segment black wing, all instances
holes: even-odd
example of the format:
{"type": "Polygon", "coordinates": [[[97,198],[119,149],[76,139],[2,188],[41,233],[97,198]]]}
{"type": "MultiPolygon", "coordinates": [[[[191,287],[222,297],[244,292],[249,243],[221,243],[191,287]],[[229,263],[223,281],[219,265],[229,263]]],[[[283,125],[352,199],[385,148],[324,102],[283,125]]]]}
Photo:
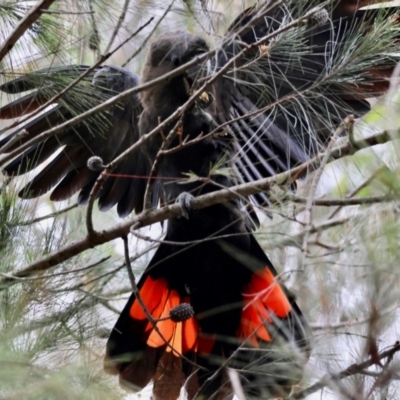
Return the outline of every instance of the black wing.
{"type": "MultiPolygon", "coordinates": [[[[382,95],[388,88],[390,76],[398,61],[398,31],[394,26],[399,20],[398,9],[390,6],[385,9],[359,9],[378,1],[366,0],[362,1],[342,0],[334,3],[312,20],[301,24],[270,39],[238,60],[235,64],[214,86],[213,91],[215,98],[212,113],[218,124],[229,124],[224,128],[235,140],[236,151],[235,168],[241,181],[249,182],[287,170],[305,161],[322,149],[338,124],[350,113],[359,118],[371,109],[366,99],[382,95]],[[376,35],[380,35],[378,47],[376,35]]],[[[309,2],[309,9],[304,9],[304,2],[289,2],[265,12],[266,5],[259,1],[258,6],[251,7],[238,16],[229,28],[219,47],[216,56],[203,71],[204,75],[216,72],[248,45],[252,44],[306,13],[319,2],[309,2]],[[245,33],[237,35],[242,28],[245,33]],[[250,24],[250,29],[243,29],[250,24]]],[[[258,204],[268,203],[267,195],[261,193],[254,198],[258,204]]]]}
{"type": "MultiPolygon", "coordinates": [[[[53,189],[50,198],[54,200],[65,200],[80,190],[78,201],[81,205],[87,202],[91,189],[100,173],[89,169],[86,163],[91,156],[99,156],[107,164],[137,141],[139,137],[137,121],[142,109],[138,95],[135,94],[118,103],[107,111],[29,148],[6,166],[4,170],[7,175],[12,176],[27,173],[48,160],[56,153],[57,154],[34,178],[19,194],[21,198],[32,198],[37,197],[53,189]]],[[[14,139],[7,151],[12,150],[45,131],[85,111],[115,95],[138,85],[140,79],[137,75],[118,67],[105,66],[98,68],[90,75],[64,96],[49,110],[35,118],[0,141],[1,148],[14,139]],[[17,135],[24,130],[28,132],[19,139],[17,135]]],[[[1,91],[14,94],[30,90],[34,91],[0,109],[0,118],[14,118],[23,116],[34,111],[90,67],[84,66],[69,66],[65,67],[42,70],[4,84],[0,87],[1,91]]],[[[127,216],[134,208],[138,213],[142,209],[146,180],[149,170],[149,164],[146,158],[141,152],[137,152],[132,160],[126,159],[118,165],[107,179],[98,194],[100,210],[107,210],[118,203],[118,212],[120,216],[127,216]]]]}
{"type": "MultiPolygon", "coordinates": [[[[240,181],[248,182],[278,173],[305,161],[322,148],[332,133],[332,128],[350,114],[360,117],[370,109],[366,99],[381,94],[387,90],[389,77],[397,61],[398,48],[397,31],[391,27],[399,20],[398,15],[391,7],[386,13],[381,10],[360,10],[361,6],[370,5],[372,1],[340,0],[329,11],[329,19],[315,25],[315,21],[294,27],[267,41],[238,61],[212,88],[215,98],[210,110],[216,122],[223,125],[234,143],[236,153],[234,165],[240,181]],[[379,35],[379,47],[374,35],[379,35]]],[[[5,167],[6,175],[24,174],[48,159],[56,151],[61,151],[33,180],[20,194],[24,198],[36,197],[55,187],[50,197],[54,200],[63,200],[80,190],[79,202],[84,204],[99,173],[88,170],[86,160],[93,155],[100,156],[106,164],[138,139],[137,119],[141,111],[140,99],[135,94],[104,113],[30,148],[5,167]]],[[[138,84],[138,76],[121,68],[105,67],[96,70],[94,77],[82,82],[60,100],[54,108],[22,127],[29,133],[14,142],[8,151],[44,131],[103,101],[113,95],[138,84]]],[[[306,12],[294,1],[263,13],[264,4],[259,2],[261,8],[251,7],[239,16],[232,24],[218,49],[217,55],[201,70],[207,74],[218,71],[244,47],[273,32],[306,12]],[[248,23],[257,20],[250,29],[242,30],[248,23]]],[[[137,152],[116,167],[99,194],[99,207],[105,211],[117,203],[120,216],[142,209],[146,178],[149,174],[149,162],[142,152],[137,152]]],[[[10,93],[18,93],[35,89],[32,93],[0,109],[0,118],[10,118],[29,114],[89,67],[78,66],[43,70],[0,86],[0,90],[10,93]]],[[[269,202],[265,193],[253,198],[261,205],[269,202]]],[[[20,132],[16,131],[2,140],[0,146],[4,146],[20,132]]]]}

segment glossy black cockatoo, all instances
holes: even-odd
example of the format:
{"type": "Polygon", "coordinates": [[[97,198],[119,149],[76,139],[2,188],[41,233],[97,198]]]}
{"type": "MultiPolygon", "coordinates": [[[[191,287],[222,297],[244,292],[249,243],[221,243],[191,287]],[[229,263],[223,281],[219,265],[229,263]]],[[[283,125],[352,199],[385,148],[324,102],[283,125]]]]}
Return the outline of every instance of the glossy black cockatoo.
{"type": "MultiPolygon", "coordinates": [[[[36,197],[52,189],[51,200],[64,200],[79,191],[79,202],[85,204],[100,172],[88,167],[87,160],[96,155],[106,164],[153,131],[179,109],[183,112],[144,141],[140,149],[124,159],[110,173],[97,195],[100,209],[107,210],[116,205],[120,216],[143,210],[146,187],[151,187],[151,206],[180,201],[183,217],[169,220],[166,236],[138,283],[139,297],[133,294],[121,314],[108,340],[105,369],[118,375],[124,386],[143,387],[153,380],[156,399],[175,399],[184,385],[190,397],[228,399],[234,396],[227,369],[236,369],[243,392],[256,398],[283,397],[301,378],[303,365],[310,351],[308,326],[294,299],[277,278],[277,272],[251,233],[258,220],[249,204],[268,205],[268,194],[261,193],[251,199],[240,199],[193,212],[190,207],[191,197],[276,174],[305,161],[322,149],[335,127],[350,113],[359,118],[370,109],[366,99],[384,94],[399,53],[397,30],[397,9],[372,6],[380,1],[350,1],[340,0],[307,14],[314,7],[323,2],[259,2],[242,13],[232,24],[207,61],[194,65],[171,78],[158,79],[210,51],[203,38],[181,31],[170,32],[154,39],[141,77],[119,67],[101,66],[57,101],[56,105],[1,140],[0,145],[8,152],[22,150],[3,170],[10,176],[28,173],[59,151],[19,194],[24,198],[36,197]],[[103,113],[66,129],[62,133],[35,141],[38,135],[117,94],[157,79],[157,83],[123,99],[103,113]],[[191,104],[185,106],[191,97],[208,80],[209,84],[191,104]]],[[[8,93],[31,92],[0,109],[0,118],[16,118],[34,111],[89,67],[69,66],[41,70],[3,84],[0,89],[8,93]]]]}

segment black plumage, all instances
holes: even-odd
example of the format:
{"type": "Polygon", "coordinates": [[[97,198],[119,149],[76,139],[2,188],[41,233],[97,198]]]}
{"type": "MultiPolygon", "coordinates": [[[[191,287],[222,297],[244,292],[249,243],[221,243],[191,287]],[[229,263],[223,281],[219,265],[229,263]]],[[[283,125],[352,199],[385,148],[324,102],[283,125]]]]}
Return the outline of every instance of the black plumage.
{"type": "MultiPolygon", "coordinates": [[[[161,244],[138,284],[144,299],[151,290],[151,302],[161,303],[171,298],[173,290],[178,294],[179,302],[189,302],[195,311],[196,336],[205,335],[214,339],[212,347],[205,355],[200,349],[180,350],[187,358],[182,360],[174,354],[169,354],[165,345],[153,347],[148,342],[152,331],[147,328],[131,314],[136,295],[131,297],[112,332],[107,345],[106,370],[119,374],[122,384],[142,387],[154,378],[154,396],[159,399],[175,398],[183,381],[191,377],[189,396],[194,396],[197,390],[204,384],[200,394],[210,398],[230,398],[232,391],[222,372],[207,384],[206,379],[216,372],[222,363],[232,357],[227,365],[243,370],[242,381],[247,394],[262,396],[289,393],[292,385],[301,378],[301,353],[309,351],[309,334],[307,325],[293,298],[282,293],[280,300],[290,303],[291,310],[270,323],[268,330],[272,340],[255,340],[264,353],[257,353],[258,349],[237,350],[243,340],[238,333],[243,324],[242,319],[246,288],[257,274],[268,273],[275,277],[276,271],[252,235],[249,222],[240,211],[240,200],[192,212],[187,204],[188,217],[169,220],[165,239],[179,244],[161,244]],[[157,372],[166,361],[175,365],[168,370],[177,373],[170,383],[166,378],[169,374],[159,376],[157,372]],[[276,373],[266,370],[275,362],[283,368],[276,373]],[[196,373],[188,359],[205,369],[196,373]],[[270,346],[286,348],[286,356],[277,350],[271,351],[270,346]],[[219,240],[220,235],[228,236],[219,240]],[[293,345],[294,352],[288,350],[293,345]],[[195,242],[182,246],[186,242],[195,242]],[[249,365],[253,366],[246,372],[249,365]]],[[[159,175],[163,177],[162,184],[163,198],[168,202],[199,195],[235,185],[235,175],[212,173],[213,166],[219,164],[220,168],[231,168],[234,150],[232,137],[215,133],[194,145],[166,155],[160,164],[159,175]],[[183,185],[179,178],[186,169],[196,176],[209,179],[195,179],[183,185]]],[[[190,98],[188,77],[184,74],[159,87],[155,86],[141,95],[144,109],[139,122],[139,129],[143,134],[151,131],[190,98]],[[169,95],[173,89],[175,96],[169,95]]],[[[204,41],[186,33],[185,46],[175,47],[176,31],[163,36],[152,46],[146,65],[143,83],[169,72],[177,63],[176,58],[186,61],[186,49],[205,49],[204,41]]],[[[215,128],[215,121],[195,103],[183,116],[179,132],[172,143],[172,147],[207,134],[215,128]]],[[[144,151],[149,159],[154,159],[164,139],[161,133],[146,144],[144,151]]],[[[265,281],[262,289],[272,288],[274,283],[265,281]]],[[[176,125],[172,122],[164,131],[168,132],[176,125]]],[[[276,311],[273,305],[269,312],[276,311]]]]}

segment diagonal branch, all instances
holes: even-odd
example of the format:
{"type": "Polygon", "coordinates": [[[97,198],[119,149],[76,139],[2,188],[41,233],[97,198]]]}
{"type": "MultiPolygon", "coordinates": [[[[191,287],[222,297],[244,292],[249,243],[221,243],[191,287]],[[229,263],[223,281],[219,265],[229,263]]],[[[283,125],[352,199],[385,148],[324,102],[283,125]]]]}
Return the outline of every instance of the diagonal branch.
{"type": "MultiPolygon", "coordinates": [[[[154,210],[149,210],[120,223],[110,229],[99,232],[95,232],[48,255],[18,271],[6,278],[0,280],[0,290],[19,281],[15,278],[27,276],[44,271],[89,249],[127,235],[133,225],[138,228],[181,215],[181,210],[179,204],[173,204],[154,210]]],[[[206,194],[193,199],[192,207],[196,210],[208,207],[217,204],[233,200],[241,196],[247,196],[269,190],[274,185],[283,186],[305,175],[311,169],[319,166],[326,153],[322,153],[307,162],[280,174],[250,183],[240,185],[206,194]]],[[[385,131],[354,143],[355,146],[348,142],[331,150],[331,159],[338,159],[355,153],[360,149],[391,141],[398,131],[385,131]]]]}
{"type": "Polygon", "coordinates": [[[11,34],[4,40],[0,47],[0,62],[4,58],[6,54],[10,51],[19,39],[32,24],[48,9],[55,0],[43,0],[34,5],[30,10],[15,28],[11,34]]]}
{"type": "Polygon", "coordinates": [[[111,36],[104,52],[107,53],[109,52],[120,30],[121,29],[125,19],[131,0],[125,0],[121,13],[119,17],[116,25],[111,36]]]}
{"type": "MultiPolygon", "coordinates": [[[[48,130],[43,132],[1,158],[0,162],[0,166],[11,160],[22,152],[28,149],[32,146],[48,138],[65,131],[66,129],[76,125],[84,121],[88,118],[106,110],[116,104],[133,95],[176,77],[189,68],[205,60],[215,52],[215,50],[209,52],[196,57],[189,62],[160,77],[138,86],[132,88],[112,97],[87,111],[74,117],[67,121],[48,130]]],[[[125,152],[124,157],[130,153],[125,152]]],[[[148,134],[145,138],[149,139],[148,134]]]]}
{"type": "MultiPolygon", "coordinates": [[[[363,362],[359,363],[355,363],[351,365],[347,368],[337,373],[327,374],[319,381],[309,387],[284,399],[286,400],[292,400],[303,399],[330,384],[330,382],[334,382],[356,374],[361,373],[366,369],[376,364],[376,360],[371,357],[367,360],[363,362]]],[[[378,355],[378,361],[382,360],[386,358],[392,358],[394,354],[400,351],[400,343],[396,342],[391,348],[379,354],[378,355]]]]}
{"type": "MultiPolygon", "coordinates": [[[[129,41],[132,39],[145,28],[153,21],[154,17],[151,17],[148,21],[143,24],[137,29],[127,38],[114,49],[110,52],[104,53],[106,54],[100,56],[96,63],[91,66],[80,75],[66,87],[48,100],[33,112],[27,115],[23,118],[18,120],[12,124],[8,126],[2,130],[0,130],[0,134],[7,130],[9,130],[12,128],[25,122],[41,112],[51,105],[55,103],[84,79],[92,72],[96,70],[96,68],[102,64],[122,47],[129,41]]],[[[0,154],[5,153],[8,148],[15,144],[21,138],[22,134],[27,134],[26,129],[18,134],[5,145],[0,149],[0,154]]]]}

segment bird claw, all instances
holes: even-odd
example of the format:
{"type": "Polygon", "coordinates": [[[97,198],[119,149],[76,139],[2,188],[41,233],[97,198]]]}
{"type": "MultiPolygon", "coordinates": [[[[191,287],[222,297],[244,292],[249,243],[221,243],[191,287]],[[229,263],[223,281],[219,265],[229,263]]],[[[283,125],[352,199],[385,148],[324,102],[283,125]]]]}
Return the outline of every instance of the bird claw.
{"type": "Polygon", "coordinates": [[[192,201],[195,197],[189,193],[185,192],[183,192],[177,197],[176,202],[180,205],[181,211],[181,216],[185,218],[185,219],[189,219],[189,214],[192,210],[192,201]]]}

